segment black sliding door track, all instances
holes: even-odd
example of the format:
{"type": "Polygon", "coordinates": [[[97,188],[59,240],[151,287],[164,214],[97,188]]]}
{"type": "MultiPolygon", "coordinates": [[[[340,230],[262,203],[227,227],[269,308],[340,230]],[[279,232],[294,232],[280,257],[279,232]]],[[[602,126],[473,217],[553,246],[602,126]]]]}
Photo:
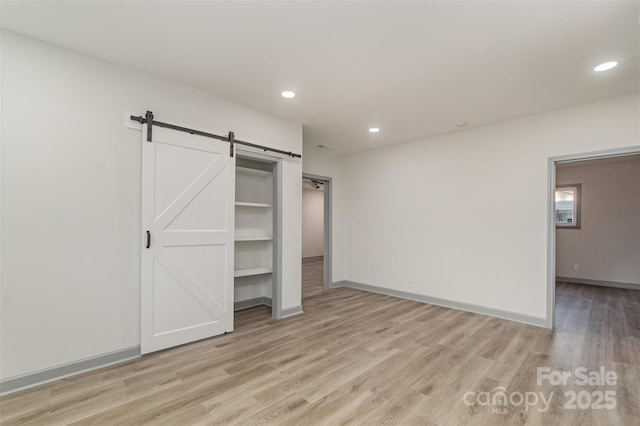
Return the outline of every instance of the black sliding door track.
{"type": "Polygon", "coordinates": [[[222,136],[210,133],[175,125],[154,120],[153,114],[150,110],[143,116],[130,116],[131,120],[147,125],[147,142],[152,142],[152,126],[156,126],[184,132],[196,135],[212,138],[230,143],[230,156],[233,156],[233,148],[235,144],[246,146],[262,150],[266,152],[268,151],[288,156],[292,158],[302,158],[301,154],[294,153],[290,151],[286,151],[273,148],[236,139],[235,138],[234,132],[229,132],[228,136],[222,136]]]}

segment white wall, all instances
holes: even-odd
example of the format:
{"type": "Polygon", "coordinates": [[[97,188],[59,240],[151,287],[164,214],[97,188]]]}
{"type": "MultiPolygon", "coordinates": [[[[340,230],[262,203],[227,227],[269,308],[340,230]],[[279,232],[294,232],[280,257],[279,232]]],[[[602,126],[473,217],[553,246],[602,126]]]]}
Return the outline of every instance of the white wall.
{"type": "Polygon", "coordinates": [[[302,194],[302,257],[305,258],[323,256],[324,220],[324,191],[313,189],[303,189],[302,194]]]}
{"type": "MultiPolygon", "coordinates": [[[[302,179],[302,162],[298,160],[285,160],[283,161],[282,180],[282,223],[283,230],[282,247],[282,309],[301,308],[301,253],[302,211],[301,207],[302,179]]],[[[295,151],[299,153],[302,146],[302,133],[299,131],[295,151]]]]}
{"type": "Polygon", "coordinates": [[[303,172],[332,178],[332,273],[331,282],[337,282],[347,279],[349,262],[348,229],[348,221],[346,197],[346,187],[344,177],[344,156],[305,142],[303,154],[303,172]]]}
{"type": "MultiPolygon", "coordinates": [[[[234,130],[237,138],[297,152],[302,151],[302,127],[298,125],[186,86],[3,31],[2,36],[2,164],[1,354],[0,377],[6,378],[129,347],[139,345],[141,132],[125,127],[126,116],[152,110],[158,120],[165,120],[221,134],[234,130]]],[[[283,242],[283,309],[300,305],[301,211],[301,160],[284,159],[283,222],[286,226],[283,242]]]]}
{"type": "Polygon", "coordinates": [[[538,318],[546,318],[548,157],[639,145],[639,100],[636,94],[518,119],[461,132],[349,155],[345,159],[344,175],[350,220],[348,255],[351,260],[348,278],[352,281],[514,312],[538,318]],[[409,275],[415,276],[415,284],[409,284],[409,275]]]}
{"type": "Polygon", "coordinates": [[[556,179],[557,184],[581,183],[581,229],[566,229],[558,228],[556,232],[556,276],[564,277],[635,284],[640,285],[640,155],[635,155],[608,159],[564,164],[557,166],[556,179]],[[579,271],[574,269],[575,264],[579,265],[579,271]]]}

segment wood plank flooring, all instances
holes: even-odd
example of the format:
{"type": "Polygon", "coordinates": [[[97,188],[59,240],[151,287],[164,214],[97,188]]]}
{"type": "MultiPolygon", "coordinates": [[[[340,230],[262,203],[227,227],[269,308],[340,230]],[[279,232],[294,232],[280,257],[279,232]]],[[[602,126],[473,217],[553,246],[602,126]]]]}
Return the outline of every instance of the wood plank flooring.
{"type": "Polygon", "coordinates": [[[493,425],[633,425],[640,419],[640,292],[560,283],[558,287],[558,328],[553,331],[489,317],[347,288],[322,289],[322,262],[317,260],[304,262],[303,301],[305,314],[278,321],[272,320],[268,309],[260,307],[237,312],[233,334],[210,339],[32,388],[0,399],[1,424],[37,424],[118,425],[141,424],[185,425],[330,425],[363,424],[441,425],[464,424],[493,425]],[[573,383],[536,385],[536,367],[569,370],[582,366],[595,371],[601,366],[618,374],[616,386],[579,386],[573,383]],[[564,409],[564,391],[589,392],[615,390],[615,409],[564,409]],[[528,409],[523,404],[485,405],[480,392],[495,394],[496,387],[509,394],[531,392],[556,395],[545,412],[541,403],[528,409]]]}
{"type": "Polygon", "coordinates": [[[324,294],[329,289],[324,289],[323,284],[323,257],[314,257],[312,258],[303,259],[302,291],[303,305],[305,300],[310,300],[316,298],[316,296],[324,294]]]}

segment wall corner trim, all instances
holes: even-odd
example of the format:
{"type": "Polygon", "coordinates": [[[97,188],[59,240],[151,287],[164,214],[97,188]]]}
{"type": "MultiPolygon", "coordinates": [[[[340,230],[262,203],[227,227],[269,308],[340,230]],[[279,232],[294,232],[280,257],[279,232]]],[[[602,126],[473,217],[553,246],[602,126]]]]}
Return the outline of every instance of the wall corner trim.
{"type": "Polygon", "coordinates": [[[283,309],[282,311],[282,315],[281,319],[297,315],[304,313],[302,306],[298,305],[292,307],[283,309]]]}
{"type": "Polygon", "coordinates": [[[536,317],[515,312],[509,311],[445,299],[419,294],[381,287],[347,280],[332,282],[332,288],[345,287],[387,295],[434,305],[485,315],[518,322],[539,327],[547,327],[547,323],[546,318],[536,317]]]}
{"type": "Polygon", "coordinates": [[[38,385],[57,380],[66,377],[93,370],[140,357],[140,345],[86,358],[76,361],[18,376],[6,378],[0,381],[0,395],[4,395],[38,385]]]}

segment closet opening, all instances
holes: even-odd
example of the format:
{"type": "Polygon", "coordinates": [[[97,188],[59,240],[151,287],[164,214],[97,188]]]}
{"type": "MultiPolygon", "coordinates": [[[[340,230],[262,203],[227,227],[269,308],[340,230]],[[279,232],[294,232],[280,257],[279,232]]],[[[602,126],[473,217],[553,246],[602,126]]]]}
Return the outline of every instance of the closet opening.
{"type": "Polygon", "coordinates": [[[332,183],[331,178],[304,173],[302,183],[302,267],[303,271],[302,284],[302,299],[308,298],[321,293],[331,287],[331,251],[332,247],[331,240],[331,210],[331,198],[332,183]]]}
{"type": "Polygon", "coordinates": [[[234,265],[234,311],[263,306],[269,307],[273,318],[282,318],[281,303],[281,202],[280,190],[281,176],[281,160],[269,156],[246,151],[236,150],[235,219],[234,265]]]}

